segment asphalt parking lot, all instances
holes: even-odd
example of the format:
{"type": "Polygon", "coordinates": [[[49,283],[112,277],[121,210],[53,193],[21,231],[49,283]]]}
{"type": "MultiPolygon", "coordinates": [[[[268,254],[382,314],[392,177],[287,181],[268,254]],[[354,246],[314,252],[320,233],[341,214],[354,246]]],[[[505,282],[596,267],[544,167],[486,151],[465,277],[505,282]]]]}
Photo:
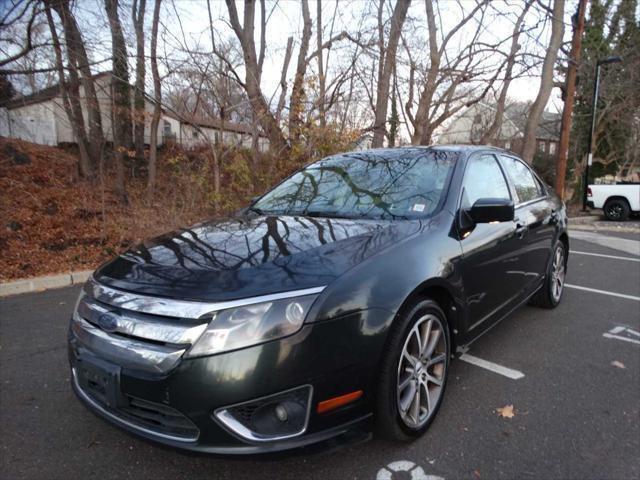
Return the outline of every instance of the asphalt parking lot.
{"type": "Polygon", "coordinates": [[[374,440],[320,453],[241,459],[188,455],[139,440],[96,418],[78,402],[70,389],[65,340],[68,321],[77,293],[76,287],[0,299],[0,479],[114,478],[195,479],[295,479],[299,478],[338,479],[503,479],[525,478],[564,479],[640,478],[640,271],[640,236],[636,234],[598,234],[579,232],[572,240],[567,286],[561,306],[551,312],[525,306],[472,344],[464,359],[453,362],[443,407],[426,436],[411,444],[400,445],[374,440]],[[499,416],[495,409],[513,404],[513,418],[499,416]]]}

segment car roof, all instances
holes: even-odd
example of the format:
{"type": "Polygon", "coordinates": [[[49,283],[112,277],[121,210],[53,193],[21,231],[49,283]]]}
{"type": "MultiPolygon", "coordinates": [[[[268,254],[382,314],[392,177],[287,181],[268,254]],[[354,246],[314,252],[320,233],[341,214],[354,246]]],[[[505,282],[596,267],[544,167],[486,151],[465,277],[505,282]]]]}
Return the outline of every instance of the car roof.
{"type": "Polygon", "coordinates": [[[405,152],[424,150],[442,151],[451,152],[467,153],[467,154],[478,151],[485,151],[489,150],[501,153],[506,153],[511,155],[515,154],[502,148],[486,145],[476,145],[454,144],[445,144],[443,145],[428,145],[430,146],[413,145],[396,147],[378,148],[364,150],[351,152],[346,152],[342,155],[359,154],[371,154],[375,155],[392,154],[401,154],[405,152]]]}

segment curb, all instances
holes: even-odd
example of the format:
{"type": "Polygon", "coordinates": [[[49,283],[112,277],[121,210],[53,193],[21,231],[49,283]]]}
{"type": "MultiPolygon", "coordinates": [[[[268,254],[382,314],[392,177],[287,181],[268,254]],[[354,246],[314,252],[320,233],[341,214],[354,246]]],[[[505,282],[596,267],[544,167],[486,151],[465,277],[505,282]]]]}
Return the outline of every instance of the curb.
{"type": "Polygon", "coordinates": [[[574,216],[576,217],[569,216],[568,220],[570,225],[592,224],[603,219],[602,215],[587,215],[585,216],[574,216]]]}
{"type": "Polygon", "coordinates": [[[28,279],[22,279],[4,283],[0,283],[0,297],[5,297],[24,293],[37,292],[45,290],[65,287],[84,283],[92,274],[94,270],[84,270],[61,274],[45,276],[28,279]]]}
{"type": "Polygon", "coordinates": [[[588,231],[598,233],[596,232],[629,233],[640,233],[640,227],[630,226],[621,226],[613,225],[609,226],[605,225],[585,224],[569,224],[569,231],[573,230],[588,231]]]}

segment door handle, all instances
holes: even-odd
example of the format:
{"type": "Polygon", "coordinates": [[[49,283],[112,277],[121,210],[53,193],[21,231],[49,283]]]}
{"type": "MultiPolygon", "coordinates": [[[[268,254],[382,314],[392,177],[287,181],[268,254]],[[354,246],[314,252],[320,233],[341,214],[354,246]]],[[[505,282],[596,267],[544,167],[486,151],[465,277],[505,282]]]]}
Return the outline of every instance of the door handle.
{"type": "Polygon", "coordinates": [[[519,220],[520,219],[515,219],[516,224],[515,231],[517,238],[522,239],[524,235],[527,230],[527,225],[519,220]]]}
{"type": "Polygon", "coordinates": [[[552,210],[551,213],[549,223],[555,225],[558,221],[558,211],[556,210],[552,210]]]}

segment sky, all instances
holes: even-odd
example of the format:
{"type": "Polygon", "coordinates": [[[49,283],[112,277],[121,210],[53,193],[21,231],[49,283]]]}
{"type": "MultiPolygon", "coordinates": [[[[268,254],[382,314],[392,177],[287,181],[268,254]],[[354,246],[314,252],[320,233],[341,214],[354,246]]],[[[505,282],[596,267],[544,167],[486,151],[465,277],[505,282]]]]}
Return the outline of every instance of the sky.
{"type": "MultiPolygon", "coordinates": [[[[290,86],[294,70],[298,44],[302,28],[302,16],[299,2],[295,0],[281,0],[268,3],[267,48],[265,66],[263,74],[263,86],[266,97],[277,99],[283,58],[288,36],[294,36],[294,52],[288,73],[290,86]]],[[[210,49],[209,22],[206,0],[163,0],[162,16],[163,34],[159,47],[159,54],[173,58],[184,54],[177,50],[177,43],[186,43],[193,49],[198,43],[205,49],[210,49]]],[[[107,59],[111,56],[110,37],[102,0],[76,0],[75,7],[79,22],[93,60],[107,59]]],[[[356,31],[363,21],[370,27],[374,27],[376,5],[371,0],[323,0],[323,22],[325,26],[324,38],[329,38],[329,25],[335,15],[333,27],[334,34],[346,29],[349,33],[356,31]]],[[[486,22],[482,38],[487,41],[506,38],[513,28],[513,17],[499,14],[517,11],[522,8],[522,0],[491,0],[491,20],[486,22]]],[[[428,51],[426,21],[423,0],[414,0],[409,11],[407,22],[412,22],[411,38],[413,55],[426,61],[428,51]]],[[[441,0],[438,4],[442,12],[440,30],[447,33],[462,15],[460,8],[467,11],[475,5],[473,0],[441,0]]],[[[535,69],[530,76],[513,80],[509,93],[510,98],[520,101],[532,101],[537,93],[539,82],[537,76],[540,69],[535,69]]],[[[216,41],[233,38],[233,33],[229,25],[227,8],[224,0],[211,0],[213,22],[216,34],[216,41]]],[[[547,24],[541,23],[520,40],[526,48],[542,50],[551,31],[547,24]]],[[[130,41],[130,52],[134,53],[133,28],[129,11],[132,0],[120,0],[124,31],[130,41]]],[[[565,8],[565,41],[571,41],[570,15],[575,11],[576,0],[569,0],[565,8]]],[[[547,108],[552,111],[560,111],[562,107],[559,89],[554,89],[547,108]]],[[[347,47],[342,43],[332,50],[330,68],[338,66],[340,57],[347,47]]],[[[454,48],[468,40],[470,34],[464,29],[453,43],[454,48]]],[[[147,0],[146,22],[150,26],[154,0],[147,0]]],[[[310,0],[311,17],[314,22],[316,17],[316,0],[310,0]]],[[[110,62],[106,61],[96,67],[97,71],[110,69],[110,62]]],[[[311,50],[315,45],[315,24],[311,42],[311,50]]],[[[237,1],[237,8],[242,18],[242,2],[237,1]]],[[[147,75],[147,86],[151,88],[151,75],[147,75]]],[[[395,2],[391,0],[385,0],[390,9],[395,2]]],[[[315,62],[311,62],[311,69],[317,68],[315,62]]],[[[407,69],[405,61],[405,78],[407,69]]]]}

